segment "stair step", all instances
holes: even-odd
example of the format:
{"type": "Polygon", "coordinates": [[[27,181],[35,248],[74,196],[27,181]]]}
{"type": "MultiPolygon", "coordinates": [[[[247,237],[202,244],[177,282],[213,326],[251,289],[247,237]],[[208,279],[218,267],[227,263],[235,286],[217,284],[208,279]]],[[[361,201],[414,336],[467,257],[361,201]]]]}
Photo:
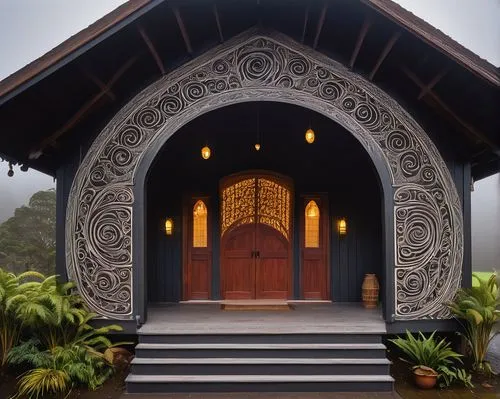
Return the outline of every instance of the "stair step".
{"type": "Polygon", "coordinates": [[[394,379],[387,375],[273,375],[138,375],[130,374],[126,380],[128,393],[184,392],[299,392],[358,391],[392,391],[394,379]]]}
{"type": "Polygon", "coordinates": [[[137,375],[241,375],[262,373],[264,367],[266,375],[347,375],[351,374],[364,375],[388,375],[390,362],[386,359],[370,359],[294,358],[135,358],[132,362],[131,373],[137,375]]]}
{"type": "Polygon", "coordinates": [[[339,344],[319,344],[315,343],[307,344],[219,344],[145,344],[141,343],[136,346],[136,357],[155,358],[177,358],[181,357],[198,358],[235,358],[239,357],[244,358],[265,358],[274,357],[291,358],[289,357],[302,358],[384,358],[386,349],[384,345],[380,343],[364,344],[349,344],[345,343],[339,344]]]}
{"type": "Polygon", "coordinates": [[[341,334],[269,334],[187,334],[183,335],[166,333],[162,334],[154,333],[138,333],[139,343],[194,343],[236,343],[240,344],[267,343],[364,343],[381,343],[381,335],[369,333],[341,334]]]}
{"type": "Polygon", "coordinates": [[[355,364],[359,365],[364,364],[381,364],[388,365],[392,363],[386,358],[315,358],[134,358],[131,363],[134,364],[355,364]]]}
{"type": "Polygon", "coordinates": [[[205,344],[201,343],[191,344],[147,344],[141,343],[136,346],[136,349],[148,349],[152,350],[173,349],[191,349],[195,350],[210,349],[219,349],[223,350],[240,349],[290,349],[294,350],[299,349],[317,350],[334,349],[338,350],[347,349],[357,349],[361,350],[376,349],[386,350],[385,344],[377,343],[336,343],[332,344],[316,343],[290,343],[282,344],[278,343],[252,344],[225,343],[205,344]]]}

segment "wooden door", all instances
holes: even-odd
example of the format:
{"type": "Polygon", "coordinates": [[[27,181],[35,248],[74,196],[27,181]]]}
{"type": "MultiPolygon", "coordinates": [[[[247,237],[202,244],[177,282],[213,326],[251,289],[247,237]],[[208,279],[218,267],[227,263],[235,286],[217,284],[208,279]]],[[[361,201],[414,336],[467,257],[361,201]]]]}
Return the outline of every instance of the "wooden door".
{"type": "Polygon", "coordinates": [[[256,224],[256,249],[255,256],[256,274],[255,278],[256,286],[256,299],[286,299],[288,295],[288,289],[290,277],[289,268],[289,260],[290,250],[288,241],[281,233],[269,226],[262,224],[256,224]]]}
{"type": "Polygon", "coordinates": [[[251,171],[229,176],[221,180],[220,188],[221,258],[221,277],[222,297],[226,299],[283,299],[292,296],[292,276],[291,259],[293,194],[291,179],[273,172],[259,171],[251,171]]]}
{"type": "Polygon", "coordinates": [[[287,239],[278,231],[266,225],[253,223],[241,226],[227,233],[223,240],[222,263],[222,295],[224,299],[286,299],[288,295],[289,279],[289,244],[287,239]]]}
{"type": "Polygon", "coordinates": [[[320,300],[329,300],[330,280],[329,258],[328,254],[329,248],[329,244],[328,230],[329,232],[327,197],[319,195],[317,196],[308,196],[304,197],[301,213],[300,233],[301,249],[301,294],[303,299],[320,300]]]}
{"type": "Polygon", "coordinates": [[[207,197],[194,197],[186,200],[184,206],[184,237],[183,239],[185,247],[183,260],[184,264],[183,271],[183,300],[203,300],[210,299],[211,283],[211,270],[212,258],[209,198],[207,197]]]}
{"type": "Polygon", "coordinates": [[[251,299],[255,298],[255,259],[254,255],[255,241],[255,228],[254,224],[241,226],[231,231],[224,237],[222,245],[221,274],[222,295],[224,299],[251,299]]]}

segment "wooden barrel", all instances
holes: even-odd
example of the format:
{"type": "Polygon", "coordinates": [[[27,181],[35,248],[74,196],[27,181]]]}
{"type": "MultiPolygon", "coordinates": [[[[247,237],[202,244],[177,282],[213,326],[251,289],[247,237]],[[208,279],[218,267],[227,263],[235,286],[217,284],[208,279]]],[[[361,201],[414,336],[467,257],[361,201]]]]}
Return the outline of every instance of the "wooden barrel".
{"type": "Polygon", "coordinates": [[[377,307],[379,292],[379,283],[375,274],[366,274],[362,286],[362,298],[364,307],[369,309],[377,307]]]}

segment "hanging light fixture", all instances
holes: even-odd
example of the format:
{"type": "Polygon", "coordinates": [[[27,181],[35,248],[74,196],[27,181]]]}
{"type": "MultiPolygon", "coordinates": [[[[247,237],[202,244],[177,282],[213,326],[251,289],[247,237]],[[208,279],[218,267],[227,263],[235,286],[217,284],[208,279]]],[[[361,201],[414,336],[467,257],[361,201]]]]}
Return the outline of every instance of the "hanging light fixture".
{"type": "Polygon", "coordinates": [[[205,145],[201,150],[201,154],[202,158],[206,160],[210,158],[211,154],[211,151],[207,144],[206,147],[205,145]]]}
{"type": "Polygon", "coordinates": [[[310,128],[306,130],[305,134],[305,138],[306,142],[310,144],[314,143],[315,139],[315,133],[313,129],[311,128],[310,128]]]}
{"type": "Polygon", "coordinates": [[[257,108],[257,123],[256,132],[257,130],[256,136],[257,134],[256,141],[254,147],[256,151],[260,151],[261,147],[261,143],[260,126],[260,110],[258,105],[257,108]]]}

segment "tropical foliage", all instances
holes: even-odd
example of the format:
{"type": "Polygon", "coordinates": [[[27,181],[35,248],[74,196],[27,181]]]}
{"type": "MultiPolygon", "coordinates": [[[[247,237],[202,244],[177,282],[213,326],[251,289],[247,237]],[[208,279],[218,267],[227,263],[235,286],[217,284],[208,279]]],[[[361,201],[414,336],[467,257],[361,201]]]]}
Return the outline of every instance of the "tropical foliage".
{"type": "Polygon", "coordinates": [[[47,275],[55,273],[55,236],[56,214],[56,194],[54,189],[35,193],[30,199],[28,206],[23,206],[16,209],[13,217],[0,224],[0,267],[15,273],[20,273],[31,269],[47,275]]]}
{"type": "Polygon", "coordinates": [[[476,284],[471,288],[465,288],[458,291],[454,301],[450,305],[450,309],[457,319],[462,323],[464,331],[464,335],[472,357],[474,369],[480,372],[491,373],[491,369],[490,365],[486,359],[486,355],[489,344],[496,333],[495,329],[498,325],[500,318],[500,293],[499,286],[496,274],[491,275],[488,280],[483,280],[473,273],[473,278],[476,284]]]}
{"type": "Polygon", "coordinates": [[[436,340],[434,331],[427,339],[421,331],[415,338],[408,330],[404,338],[398,336],[396,339],[390,339],[391,342],[402,351],[405,356],[402,360],[406,361],[413,365],[413,368],[419,368],[423,366],[431,369],[437,372],[439,381],[441,386],[448,386],[456,380],[460,381],[467,386],[472,386],[470,375],[464,370],[457,365],[462,364],[461,355],[451,349],[451,344],[444,339],[436,340]]]}
{"type": "Polygon", "coordinates": [[[11,348],[15,346],[18,342],[22,329],[25,324],[25,320],[20,315],[20,309],[26,306],[32,285],[32,280],[36,279],[43,280],[43,275],[35,272],[26,272],[17,276],[0,268],[0,368],[3,369],[7,360],[7,355],[11,348]]]}
{"type": "Polygon", "coordinates": [[[73,283],[59,284],[55,276],[45,277],[38,273],[24,273],[18,276],[0,269],[0,324],[2,364],[8,363],[14,366],[28,369],[19,379],[18,396],[31,398],[63,396],[75,386],[84,386],[95,390],[113,373],[113,363],[125,350],[112,343],[106,334],[123,329],[117,325],[109,325],[95,329],[90,322],[97,316],[87,309],[79,295],[75,293],[73,283]],[[18,345],[19,337],[30,338],[18,345]]]}

